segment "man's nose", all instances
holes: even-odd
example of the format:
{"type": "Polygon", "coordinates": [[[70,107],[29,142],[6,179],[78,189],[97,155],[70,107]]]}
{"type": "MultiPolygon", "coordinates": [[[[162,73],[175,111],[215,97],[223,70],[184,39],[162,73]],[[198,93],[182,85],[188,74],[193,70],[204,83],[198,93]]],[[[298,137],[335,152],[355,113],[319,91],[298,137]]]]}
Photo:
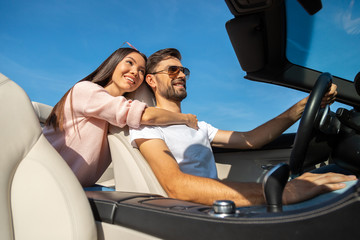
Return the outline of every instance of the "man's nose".
{"type": "Polygon", "coordinates": [[[179,73],[178,77],[181,78],[185,79],[186,81],[186,76],[183,71],[180,70],[179,73]]]}

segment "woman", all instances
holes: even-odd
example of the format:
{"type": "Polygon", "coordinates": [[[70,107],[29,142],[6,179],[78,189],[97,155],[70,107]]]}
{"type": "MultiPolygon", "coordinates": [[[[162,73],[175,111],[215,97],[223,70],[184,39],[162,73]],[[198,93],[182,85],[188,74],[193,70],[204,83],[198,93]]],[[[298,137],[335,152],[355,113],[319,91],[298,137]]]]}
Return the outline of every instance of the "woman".
{"type": "Polygon", "coordinates": [[[49,141],[69,165],[84,188],[94,185],[109,165],[111,160],[107,137],[108,123],[121,127],[127,125],[134,128],[144,125],[159,125],[184,124],[197,129],[197,120],[195,115],[187,114],[173,113],[165,110],[152,107],[147,107],[145,103],[125,99],[124,94],[135,91],[144,81],[146,56],[135,49],[129,48],[119,48],[110,56],[92,73],[74,85],[61,99],[54,107],[46,122],[43,132],[49,141]]]}

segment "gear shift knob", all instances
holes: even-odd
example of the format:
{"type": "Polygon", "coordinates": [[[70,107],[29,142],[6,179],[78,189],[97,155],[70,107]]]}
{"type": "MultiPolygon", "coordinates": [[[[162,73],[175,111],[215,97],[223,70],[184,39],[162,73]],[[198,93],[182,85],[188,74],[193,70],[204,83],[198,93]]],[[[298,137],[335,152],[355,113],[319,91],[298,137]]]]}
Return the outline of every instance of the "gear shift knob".
{"type": "Polygon", "coordinates": [[[289,165],[285,163],[280,163],[271,169],[265,176],[263,183],[263,191],[265,199],[267,203],[267,212],[282,212],[282,197],[284,188],[287,182],[289,177],[290,171],[289,165]]]}

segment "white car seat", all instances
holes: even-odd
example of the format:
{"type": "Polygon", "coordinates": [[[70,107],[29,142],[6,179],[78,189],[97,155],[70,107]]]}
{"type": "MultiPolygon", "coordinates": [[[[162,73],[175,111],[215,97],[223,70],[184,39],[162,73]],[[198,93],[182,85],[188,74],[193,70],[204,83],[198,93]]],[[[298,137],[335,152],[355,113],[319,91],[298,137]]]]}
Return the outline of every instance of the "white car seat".
{"type": "MultiPolygon", "coordinates": [[[[53,108],[52,106],[45,104],[33,101],[32,103],[36,114],[42,127],[46,124],[45,123],[53,108]]],[[[103,174],[96,184],[106,187],[113,188],[115,188],[114,178],[113,169],[113,164],[111,163],[110,165],[103,174]]]]}
{"type": "Polygon", "coordinates": [[[42,103],[36,102],[32,102],[33,107],[35,112],[36,113],[38,118],[41,125],[42,126],[44,126],[45,123],[53,108],[53,107],[50,106],[42,103]]]}
{"type": "MultiPolygon", "coordinates": [[[[111,154],[112,162],[110,166],[98,181],[97,184],[107,187],[114,187],[118,191],[138,192],[145,193],[158,194],[166,197],[167,195],[159,183],[156,177],[147,162],[139,151],[131,146],[128,127],[120,128],[119,127],[110,125],[108,137],[111,154]]],[[[135,92],[128,95],[129,98],[138,100],[147,103],[148,106],[155,106],[155,99],[153,94],[144,82],[135,92]]],[[[37,102],[33,102],[33,106],[41,124],[44,124],[53,107],[37,102]]]]}
{"type": "MultiPolygon", "coordinates": [[[[138,149],[132,147],[130,143],[130,139],[128,127],[121,128],[111,125],[109,128],[109,133],[108,137],[114,171],[115,186],[117,191],[125,191],[158,194],[167,197],[165,190],[161,186],[151,168],[138,149]]],[[[149,106],[155,106],[155,99],[151,90],[147,87],[145,81],[138,89],[129,96],[132,99],[136,99],[145,102],[149,106]]]]}
{"type": "Polygon", "coordinates": [[[80,184],[71,170],[65,162],[43,135],[38,118],[35,113],[30,100],[25,92],[15,83],[0,73],[0,110],[1,114],[0,123],[1,130],[0,139],[0,227],[1,239],[7,240],[14,239],[37,239],[97,239],[95,221],[87,198],[80,184]]]}

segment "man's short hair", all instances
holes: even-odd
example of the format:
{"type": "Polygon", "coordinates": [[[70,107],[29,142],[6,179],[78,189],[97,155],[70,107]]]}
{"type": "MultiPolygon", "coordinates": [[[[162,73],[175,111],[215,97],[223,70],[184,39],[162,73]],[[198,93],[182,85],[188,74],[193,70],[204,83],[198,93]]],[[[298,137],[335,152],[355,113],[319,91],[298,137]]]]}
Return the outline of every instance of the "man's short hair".
{"type": "Polygon", "coordinates": [[[173,57],[179,59],[181,62],[181,55],[179,51],[177,49],[173,48],[167,48],[158,51],[152,54],[148,59],[146,65],[146,72],[149,73],[155,72],[155,69],[158,64],[162,61],[173,57]]]}

